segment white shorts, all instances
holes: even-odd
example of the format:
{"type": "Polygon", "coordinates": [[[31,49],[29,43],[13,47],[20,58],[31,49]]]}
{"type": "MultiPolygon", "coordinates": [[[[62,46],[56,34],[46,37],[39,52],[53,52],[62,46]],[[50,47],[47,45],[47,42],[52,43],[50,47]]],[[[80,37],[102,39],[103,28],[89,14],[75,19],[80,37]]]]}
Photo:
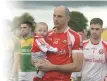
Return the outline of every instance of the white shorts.
{"type": "Polygon", "coordinates": [[[77,81],[78,77],[81,77],[81,72],[72,72],[71,77],[75,80],[73,81],[77,81]]]}
{"type": "Polygon", "coordinates": [[[33,81],[33,78],[37,75],[36,71],[34,72],[19,72],[18,81],[33,81]]]}

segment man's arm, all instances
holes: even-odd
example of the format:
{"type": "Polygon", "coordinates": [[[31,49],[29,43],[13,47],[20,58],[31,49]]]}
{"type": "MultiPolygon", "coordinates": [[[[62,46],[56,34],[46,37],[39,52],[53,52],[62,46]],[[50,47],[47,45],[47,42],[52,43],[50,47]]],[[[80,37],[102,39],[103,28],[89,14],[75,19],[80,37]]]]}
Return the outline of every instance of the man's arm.
{"type": "MultiPolygon", "coordinates": [[[[83,61],[83,56],[82,49],[80,43],[81,45],[81,41],[79,36],[76,32],[74,44],[71,48],[70,44],[69,47],[70,45],[69,49],[70,49],[69,51],[71,55],[72,53],[72,58],[73,62],[68,64],[60,65],[55,65],[48,62],[45,63],[45,62],[38,63],[40,64],[36,66],[38,66],[40,70],[45,71],[51,71],[49,70],[64,72],[76,72],[81,70],[83,61]],[[72,47],[72,50],[71,49],[72,47]]],[[[72,40],[68,41],[71,42],[71,41],[72,40]]]]}
{"type": "Polygon", "coordinates": [[[72,54],[73,63],[66,64],[62,65],[57,65],[53,64],[46,60],[42,60],[38,63],[34,64],[40,69],[38,70],[45,71],[54,71],[67,72],[76,72],[80,71],[82,67],[83,57],[82,53],[75,53],[77,54],[72,54]]]}
{"type": "Polygon", "coordinates": [[[53,52],[58,52],[58,49],[53,47],[47,43],[44,39],[45,38],[39,38],[34,41],[36,41],[38,46],[41,51],[46,52],[48,51],[53,52]]]}
{"type": "MultiPolygon", "coordinates": [[[[69,51],[72,55],[72,58],[73,62],[68,64],[60,65],[61,66],[57,65],[54,66],[57,71],[68,72],[77,72],[81,70],[83,62],[83,55],[81,43],[82,43],[80,36],[76,33],[75,34],[75,38],[74,45],[72,47],[72,52],[71,50],[71,46],[69,45],[68,49],[69,47],[69,51]]],[[[72,37],[71,39],[68,33],[68,37],[69,39],[68,44],[70,44],[71,43],[72,39],[72,37]]]]}
{"type": "Polygon", "coordinates": [[[77,53],[79,54],[72,54],[73,63],[66,64],[62,65],[53,65],[53,70],[64,72],[77,72],[81,70],[82,66],[82,52],[81,54],[77,53]]]}

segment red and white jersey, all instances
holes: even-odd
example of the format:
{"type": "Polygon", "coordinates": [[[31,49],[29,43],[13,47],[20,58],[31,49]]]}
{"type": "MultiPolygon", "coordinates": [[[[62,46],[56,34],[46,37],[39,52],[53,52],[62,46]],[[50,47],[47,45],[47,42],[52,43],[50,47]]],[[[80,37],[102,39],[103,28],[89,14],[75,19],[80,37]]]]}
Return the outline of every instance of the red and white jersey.
{"type": "Polygon", "coordinates": [[[35,36],[34,39],[34,40],[31,51],[33,53],[41,51],[45,53],[48,51],[55,52],[57,52],[57,48],[54,48],[47,43],[44,38],[39,36],[35,36]]]}
{"type": "Polygon", "coordinates": [[[34,36],[34,40],[31,50],[32,56],[32,60],[37,60],[41,59],[46,58],[47,51],[53,52],[57,52],[59,50],[56,48],[54,48],[47,43],[43,37],[38,36],[34,36]]]}
{"type": "Polygon", "coordinates": [[[102,40],[97,44],[92,44],[90,40],[87,40],[83,42],[83,46],[84,60],[82,72],[82,81],[104,81],[104,78],[107,72],[107,42],[106,42],[102,40]]]}
{"type": "MultiPolygon", "coordinates": [[[[80,50],[80,38],[78,34],[79,33],[77,33],[74,31],[68,28],[65,32],[61,33],[57,33],[54,31],[49,32],[48,40],[47,40],[50,45],[54,47],[57,47],[58,49],[58,53],[52,54],[54,53],[48,52],[47,57],[49,61],[53,64],[58,64],[58,65],[70,63],[74,62],[72,60],[72,52],[79,52],[80,50]]],[[[70,79],[71,73],[65,73],[54,71],[49,71],[51,72],[47,72],[43,78],[42,81],[70,81],[70,79]]]]}

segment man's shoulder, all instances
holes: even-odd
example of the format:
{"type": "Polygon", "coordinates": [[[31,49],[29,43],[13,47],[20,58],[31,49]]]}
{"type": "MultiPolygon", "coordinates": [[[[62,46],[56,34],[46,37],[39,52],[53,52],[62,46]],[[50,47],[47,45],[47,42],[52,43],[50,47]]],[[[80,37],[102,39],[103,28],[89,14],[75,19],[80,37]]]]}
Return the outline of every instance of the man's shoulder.
{"type": "Polygon", "coordinates": [[[77,32],[69,28],[68,31],[72,33],[77,33],[77,32]]]}
{"type": "Polygon", "coordinates": [[[20,40],[31,40],[35,38],[32,36],[30,36],[26,38],[20,37],[20,40]]]}
{"type": "Polygon", "coordinates": [[[107,41],[103,40],[102,39],[102,43],[106,48],[107,46],[107,41]]]}
{"type": "Polygon", "coordinates": [[[90,40],[88,39],[86,40],[84,40],[83,43],[83,47],[84,47],[88,44],[90,40]]]}
{"type": "Polygon", "coordinates": [[[56,29],[53,29],[48,32],[48,36],[50,36],[54,34],[55,30],[56,29]]]}
{"type": "Polygon", "coordinates": [[[33,41],[34,39],[34,37],[32,36],[27,39],[29,41],[33,41]]]}
{"type": "Polygon", "coordinates": [[[71,29],[68,29],[67,34],[68,32],[68,36],[69,36],[71,40],[75,42],[75,41],[79,42],[80,41],[81,42],[82,41],[80,35],[78,33],[71,29]]]}
{"type": "Polygon", "coordinates": [[[77,32],[71,29],[68,29],[68,32],[74,36],[80,36],[77,32]]]}
{"type": "Polygon", "coordinates": [[[88,39],[86,40],[84,40],[83,43],[87,43],[91,40],[88,39]]]}
{"type": "Polygon", "coordinates": [[[21,37],[20,39],[20,43],[28,42],[31,43],[29,42],[33,43],[34,39],[34,37],[32,36],[27,37],[29,38],[25,38],[21,37]]]}
{"type": "Polygon", "coordinates": [[[102,43],[103,41],[106,45],[107,43],[107,41],[106,40],[102,40],[102,43]]]}
{"type": "Polygon", "coordinates": [[[105,48],[107,52],[107,41],[103,40],[102,39],[102,44],[104,48],[104,50],[105,48]]]}

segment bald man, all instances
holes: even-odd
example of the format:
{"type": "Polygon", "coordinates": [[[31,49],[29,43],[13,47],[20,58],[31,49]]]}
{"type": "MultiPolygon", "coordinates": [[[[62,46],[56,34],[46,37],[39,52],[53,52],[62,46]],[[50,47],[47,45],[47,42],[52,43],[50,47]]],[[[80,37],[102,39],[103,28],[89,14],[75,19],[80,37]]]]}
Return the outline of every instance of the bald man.
{"type": "Polygon", "coordinates": [[[50,61],[47,61],[41,60],[41,63],[38,63],[35,65],[39,67],[39,70],[46,71],[47,71],[47,72],[44,77],[39,81],[70,81],[71,72],[80,71],[82,63],[81,54],[82,54],[82,50],[80,48],[80,40],[81,42],[79,35],[74,31],[69,28],[68,23],[70,19],[69,13],[69,9],[63,6],[59,6],[54,9],[53,18],[54,23],[55,27],[55,29],[50,32],[49,31],[48,38],[48,43],[54,47],[58,48],[59,51],[55,54],[54,54],[51,52],[50,51],[47,55],[47,59],[50,61]]]}

